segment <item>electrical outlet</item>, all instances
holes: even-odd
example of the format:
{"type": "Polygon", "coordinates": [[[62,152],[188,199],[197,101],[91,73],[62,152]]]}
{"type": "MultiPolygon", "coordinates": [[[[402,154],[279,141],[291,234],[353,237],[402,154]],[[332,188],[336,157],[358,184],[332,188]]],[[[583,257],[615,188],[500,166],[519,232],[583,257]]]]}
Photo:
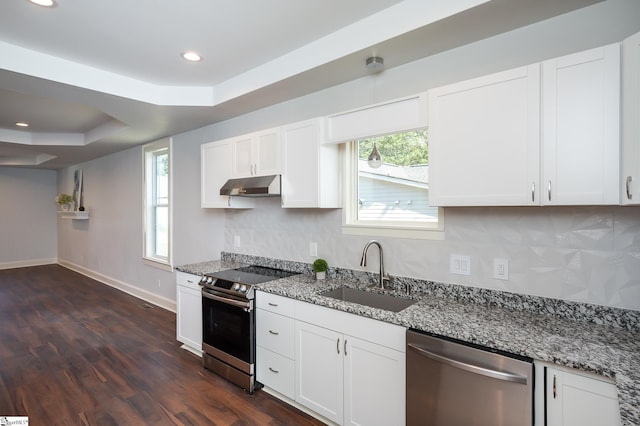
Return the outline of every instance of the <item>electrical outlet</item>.
{"type": "Polygon", "coordinates": [[[234,235],[234,247],[240,247],[241,243],[240,240],[240,236],[238,235],[234,235]]]}
{"type": "Polygon", "coordinates": [[[317,248],[317,243],[315,242],[310,242],[309,251],[310,256],[313,257],[317,257],[318,253],[317,248]]]}
{"type": "Polygon", "coordinates": [[[494,259],[493,271],[493,275],[494,279],[508,280],[509,269],[508,264],[509,264],[508,259],[498,259],[494,259]]]}
{"type": "Polygon", "coordinates": [[[450,272],[454,274],[465,275],[470,275],[471,267],[471,260],[470,256],[462,255],[453,255],[453,253],[450,257],[450,272]]]}

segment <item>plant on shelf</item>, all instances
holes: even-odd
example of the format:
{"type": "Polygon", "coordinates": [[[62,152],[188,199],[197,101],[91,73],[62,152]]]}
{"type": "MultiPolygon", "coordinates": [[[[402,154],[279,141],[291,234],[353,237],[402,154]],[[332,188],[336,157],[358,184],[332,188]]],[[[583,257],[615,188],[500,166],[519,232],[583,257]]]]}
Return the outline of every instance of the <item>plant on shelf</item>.
{"type": "Polygon", "coordinates": [[[328,270],[328,265],[327,261],[321,258],[317,258],[313,263],[312,265],[312,269],[316,274],[316,279],[321,280],[325,279],[326,275],[326,271],[328,270]]]}
{"type": "Polygon", "coordinates": [[[56,196],[55,200],[58,205],[60,205],[63,210],[69,210],[70,206],[74,201],[73,197],[70,195],[63,193],[61,193],[56,196]]]}

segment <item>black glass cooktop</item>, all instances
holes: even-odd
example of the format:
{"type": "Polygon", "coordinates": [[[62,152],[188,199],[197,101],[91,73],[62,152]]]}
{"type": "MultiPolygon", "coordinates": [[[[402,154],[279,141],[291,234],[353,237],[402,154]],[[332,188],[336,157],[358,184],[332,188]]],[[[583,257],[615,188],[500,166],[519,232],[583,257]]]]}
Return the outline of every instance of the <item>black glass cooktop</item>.
{"type": "Polygon", "coordinates": [[[252,285],[287,277],[294,275],[298,275],[298,273],[278,269],[252,265],[244,267],[216,272],[205,275],[207,275],[222,280],[243,284],[252,285]]]}

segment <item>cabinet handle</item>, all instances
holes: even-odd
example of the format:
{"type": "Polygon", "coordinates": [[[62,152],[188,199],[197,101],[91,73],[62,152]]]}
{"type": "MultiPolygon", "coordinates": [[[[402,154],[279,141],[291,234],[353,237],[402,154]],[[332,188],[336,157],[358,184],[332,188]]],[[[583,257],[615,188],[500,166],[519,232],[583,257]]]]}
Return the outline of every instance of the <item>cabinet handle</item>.
{"type": "Polygon", "coordinates": [[[344,344],[344,355],[347,356],[347,339],[345,339],[344,344]]]}
{"type": "Polygon", "coordinates": [[[556,377],[556,376],[554,373],[553,380],[553,398],[556,399],[557,395],[556,377]]]}
{"type": "Polygon", "coordinates": [[[187,282],[192,284],[195,283],[191,280],[187,280],[187,282]]]}
{"type": "Polygon", "coordinates": [[[270,306],[277,307],[278,305],[278,304],[270,302],[268,302],[269,307],[270,306]]]}
{"type": "Polygon", "coordinates": [[[626,193],[628,200],[630,200],[632,199],[632,195],[630,191],[630,184],[632,180],[632,178],[631,176],[627,176],[626,181],[626,193]]]}
{"type": "Polygon", "coordinates": [[[337,348],[337,353],[340,354],[340,348],[339,350],[340,344],[340,338],[338,338],[337,341],[336,350],[337,348]]]}
{"type": "Polygon", "coordinates": [[[267,368],[272,372],[278,374],[279,372],[279,371],[274,369],[271,367],[267,368]]]}
{"type": "Polygon", "coordinates": [[[279,332],[274,332],[276,331],[269,330],[269,333],[273,335],[279,335],[279,332]]]}
{"type": "Polygon", "coordinates": [[[548,199],[550,202],[552,198],[551,193],[551,181],[549,181],[548,184],[548,199]]]}
{"type": "Polygon", "coordinates": [[[535,202],[535,182],[532,183],[531,192],[531,196],[532,202],[535,202]]]}

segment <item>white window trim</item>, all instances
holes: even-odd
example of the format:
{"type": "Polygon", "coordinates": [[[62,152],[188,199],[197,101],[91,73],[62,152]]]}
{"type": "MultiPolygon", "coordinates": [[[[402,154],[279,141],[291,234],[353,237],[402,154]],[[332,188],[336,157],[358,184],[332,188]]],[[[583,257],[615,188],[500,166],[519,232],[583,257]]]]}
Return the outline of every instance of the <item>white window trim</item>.
{"type": "Polygon", "coordinates": [[[352,235],[375,236],[415,239],[444,240],[444,208],[438,208],[438,221],[437,225],[420,225],[412,226],[408,225],[404,222],[400,223],[396,222],[364,223],[357,223],[357,207],[358,175],[354,158],[357,157],[357,141],[352,141],[341,145],[346,152],[343,152],[344,163],[343,168],[345,172],[344,204],[343,213],[342,230],[343,234],[352,235]]]}
{"type": "Polygon", "coordinates": [[[145,265],[151,266],[160,269],[169,271],[173,270],[172,262],[173,232],[173,198],[172,147],[172,138],[167,138],[142,146],[143,190],[143,207],[142,211],[143,217],[143,233],[142,258],[145,265]],[[147,245],[149,240],[147,235],[148,229],[148,209],[149,195],[147,192],[147,182],[150,176],[151,172],[147,167],[147,161],[148,155],[160,150],[168,149],[169,159],[169,164],[168,211],[169,220],[168,227],[169,240],[168,245],[168,254],[167,258],[147,255],[147,245]]]}

